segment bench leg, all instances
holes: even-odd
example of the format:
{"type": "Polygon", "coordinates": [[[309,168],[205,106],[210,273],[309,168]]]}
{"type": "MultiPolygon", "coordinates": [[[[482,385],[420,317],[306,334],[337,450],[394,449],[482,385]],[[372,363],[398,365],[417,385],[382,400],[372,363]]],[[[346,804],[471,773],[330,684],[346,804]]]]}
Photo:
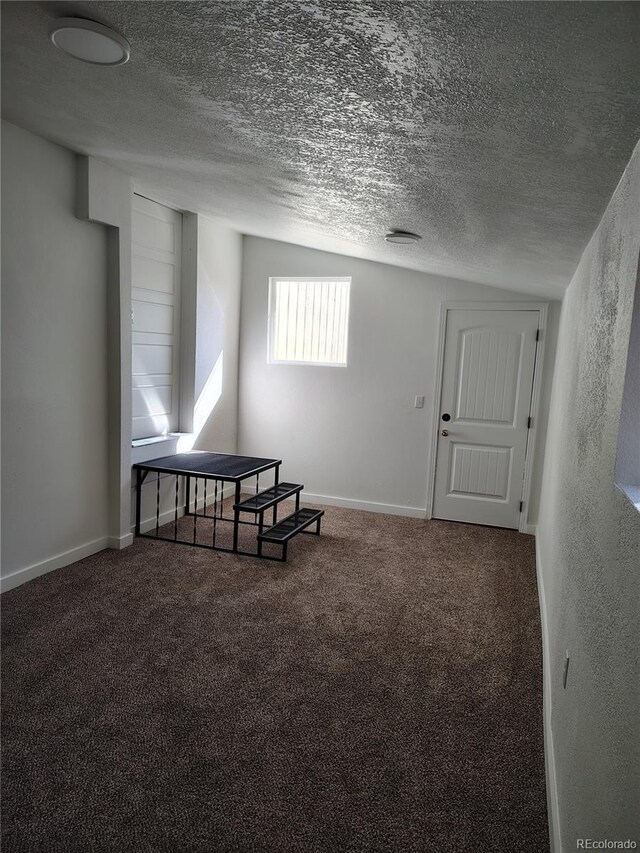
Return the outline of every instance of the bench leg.
{"type": "MultiPolygon", "coordinates": [[[[274,486],[277,486],[279,482],[279,465],[275,466],[274,479],[274,486]]],[[[275,525],[277,522],[277,514],[278,504],[276,503],[273,508],[273,516],[272,525],[275,525]]]]}
{"type": "MultiPolygon", "coordinates": [[[[262,534],[263,530],[264,522],[264,511],[259,514],[259,527],[258,534],[262,534]]],[[[259,538],[257,541],[257,556],[260,557],[262,556],[262,548],[263,542],[259,538]]]]}

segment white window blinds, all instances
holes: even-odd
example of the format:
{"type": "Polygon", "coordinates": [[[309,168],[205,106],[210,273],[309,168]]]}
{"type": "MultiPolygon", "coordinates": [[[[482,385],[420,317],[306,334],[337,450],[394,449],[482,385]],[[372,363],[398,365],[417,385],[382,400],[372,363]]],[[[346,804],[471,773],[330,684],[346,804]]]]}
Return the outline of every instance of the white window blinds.
{"type": "Polygon", "coordinates": [[[270,278],[269,302],[269,362],[277,363],[310,364],[332,366],[345,366],[347,362],[350,278],[274,278],[270,278]]]}
{"type": "Polygon", "coordinates": [[[134,195],[132,209],[132,439],[160,436],[179,428],[179,381],[181,258],[182,214],[141,196],[134,195]]]}

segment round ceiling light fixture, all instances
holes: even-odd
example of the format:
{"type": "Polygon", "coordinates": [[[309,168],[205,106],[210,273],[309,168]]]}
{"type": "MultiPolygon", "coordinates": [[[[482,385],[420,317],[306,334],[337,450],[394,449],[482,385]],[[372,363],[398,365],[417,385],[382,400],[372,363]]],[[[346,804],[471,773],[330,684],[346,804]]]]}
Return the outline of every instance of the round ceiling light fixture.
{"type": "Polygon", "coordinates": [[[387,242],[399,244],[407,244],[416,243],[423,238],[419,235],[414,233],[401,230],[392,230],[386,234],[384,238],[387,242]]]}
{"type": "Polygon", "coordinates": [[[49,29],[49,36],[52,43],[58,48],[75,58],[91,64],[107,66],[114,66],[126,63],[130,56],[130,46],[128,41],[118,33],[106,26],[91,20],[80,18],[71,17],[55,19],[49,29]]]}

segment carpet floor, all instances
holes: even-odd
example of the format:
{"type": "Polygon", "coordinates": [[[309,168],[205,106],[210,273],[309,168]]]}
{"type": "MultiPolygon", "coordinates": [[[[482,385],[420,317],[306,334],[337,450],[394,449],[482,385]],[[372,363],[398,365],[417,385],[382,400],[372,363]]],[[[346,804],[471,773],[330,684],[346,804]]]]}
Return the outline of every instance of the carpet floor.
{"type": "Polygon", "coordinates": [[[154,851],[206,853],[414,853],[542,853],[548,849],[543,752],[541,648],[533,539],[512,531],[327,508],[322,537],[300,536],[291,544],[289,563],[268,562],[140,539],[123,552],[105,551],[4,594],[2,598],[3,670],[2,832],[4,853],[72,851],[154,851]]]}

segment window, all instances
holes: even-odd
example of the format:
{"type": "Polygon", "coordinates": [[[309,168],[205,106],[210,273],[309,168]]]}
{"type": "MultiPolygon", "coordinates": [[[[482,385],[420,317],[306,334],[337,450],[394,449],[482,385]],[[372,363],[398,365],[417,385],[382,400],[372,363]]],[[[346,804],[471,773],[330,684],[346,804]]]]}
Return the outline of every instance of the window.
{"type": "Polygon", "coordinates": [[[269,312],[268,363],[310,364],[329,366],[347,366],[350,277],[332,278],[282,278],[271,277],[269,283],[269,312]]]}
{"type": "Polygon", "coordinates": [[[134,195],[132,210],[132,440],[164,435],[179,428],[179,356],[182,214],[138,195],[134,195]]]}

